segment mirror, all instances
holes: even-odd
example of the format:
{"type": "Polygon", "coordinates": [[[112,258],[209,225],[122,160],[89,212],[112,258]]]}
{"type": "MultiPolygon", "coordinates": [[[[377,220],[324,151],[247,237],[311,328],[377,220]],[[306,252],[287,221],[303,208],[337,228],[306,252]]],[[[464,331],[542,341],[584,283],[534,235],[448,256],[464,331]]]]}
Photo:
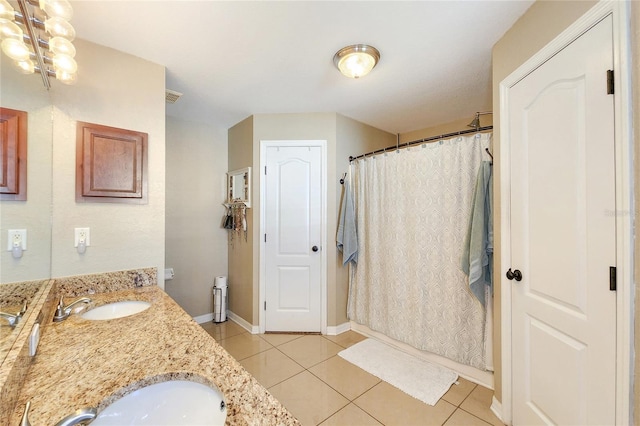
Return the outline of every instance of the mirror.
{"type": "Polygon", "coordinates": [[[0,285],[0,312],[5,314],[15,315],[27,308],[20,316],[20,318],[11,325],[10,318],[0,318],[0,365],[12,347],[17,336],[21,331],[26,320],[32,312],[29,308],[35,304],[39,298],[41,290],[48,284],[48,280],[38,280],[25,282],[0,285]]]}
{"type": "Polygon", "coordinates": [[[251,167],[235,170],[227,173],[227,181],[228,185],[227,192],[227,204],[238,203],[242,203],[247,207],[251,208],[251,167]]]}
{"type": "MultiPolygon", "coordinates": [[[[11,61],[2,59],[0,63],[0,87],[2,91],[0,106],[27,112],[27,201],[0,200],[0,311],[15,314],[26,300],[28,309],[24,316],[28,318],[33,299],[39,289],[46,285],[51,275],[51,221],[52,199],[52,133],[53,129],[52,116],[53,110],[49,92],[45,89],[39,75],[22,75],[12,68],[11,61]],[[20,259],[14,259],[11,252],[7,250],[9,229],[25,229],[27,248],[20,259]]],[[[0,318],[0,364],[7,353],[3,350],[12,346],[20,327],[5,327],[6,321],[0,318]]]]}

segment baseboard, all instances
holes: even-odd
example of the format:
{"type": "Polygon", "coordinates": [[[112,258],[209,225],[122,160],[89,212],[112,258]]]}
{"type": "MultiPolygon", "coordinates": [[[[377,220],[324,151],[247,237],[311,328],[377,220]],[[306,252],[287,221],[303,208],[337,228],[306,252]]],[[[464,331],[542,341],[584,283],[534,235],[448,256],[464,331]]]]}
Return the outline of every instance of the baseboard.
{"type": "Polygon", "coordinates": [[[199,324],[200,324],[213,321],[213,313],[208,313],[210,314],[199,315],[201,316],[193,317],[193,319],[199,324]]]}
{"type": "Polygon", "coordinates": [[[350,322],[346,322],[337,326],[327,326],[326,330],[326,334],[329,335],[337,335],[348,331],[351,330],[351,324],[350,322]]]}
{"type": "Polygon", "coordinates": [[[492,405],[491,403],[490,409],[503,424],[504,422],[502,418],[502,407],[501,402],[496,399],[495,394],[492,399],[492,405]]]}
{"type": "Polygon", "coordinates": [[[494,389],[494,382],[493,373],[462,364],[439,355],[417,349],[409,345],[391,338],[379,332],[377,332],[361,324],[351,321],[351,330],[358,332],[368,337],[371,337],[421,359],[437,364],[455,371],[462,377],[468,380],[481,385],[490,389],[494,389]]]}
{"type": "Polygon", "coordinates": [[[227,318],[232,321],[239,325],[250,333],[253,334],[259,334],[259,326],[255,326],[251,324],[241,317],[231,311],[227,311],[227,318]]]}

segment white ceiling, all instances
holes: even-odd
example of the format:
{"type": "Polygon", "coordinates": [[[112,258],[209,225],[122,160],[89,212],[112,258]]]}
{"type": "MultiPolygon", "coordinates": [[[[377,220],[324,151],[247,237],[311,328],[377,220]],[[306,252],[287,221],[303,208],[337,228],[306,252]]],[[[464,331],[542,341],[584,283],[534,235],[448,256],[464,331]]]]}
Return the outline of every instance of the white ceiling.
{"type": "Polygon", "coordinates": [[[189,121],[204,122],[228,128],[250,115],[264,113],[336,112],[393,133],[406,132],[467,117],[472,120],[474,112],[491,109],[491,47],[534,2],[527,1],[359,1],[117,1],[82,0],[72,2],[75,14],[72,22],[79,37],[167,66],[166,87],[185,94],[176,103],[167,107],[167,114],[189,121]],[[333,54],[341,48],[354,43],[371,44],[381,51],[381,62],[368,76],[355,80],[342,76],[332,64],[333,54]]]}

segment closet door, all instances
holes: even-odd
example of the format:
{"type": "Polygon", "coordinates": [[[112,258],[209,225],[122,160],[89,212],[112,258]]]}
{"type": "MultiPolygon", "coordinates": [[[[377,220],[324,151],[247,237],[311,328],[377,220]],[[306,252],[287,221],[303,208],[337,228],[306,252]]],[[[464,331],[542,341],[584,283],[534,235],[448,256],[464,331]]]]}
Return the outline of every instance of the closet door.
{"type": "Polygon", "coordinates": [[[322,151],[320,146],[304,146],[304,141],[298,146],[269,146],[266,151],[265,197],[265,241],[264,245],[265,263],[265,331],[320,332],[322,327],[321,294],[323,253],[321,249],[322,211],[322,151]]]}
{"type": "Polygon", "coordinates": [[[610,268],[616,265],[616,223],[613,95],[607,94],[607,71],[613,68],[612,19],[608,16],[513,87],[509,99],[509,132],[511,179],[511,261],[507,284],[512,286],[512,371],[513,425],[541,424],[608,425],[615,424],[616,369],[616,293],[610,289],[610,268]]]}

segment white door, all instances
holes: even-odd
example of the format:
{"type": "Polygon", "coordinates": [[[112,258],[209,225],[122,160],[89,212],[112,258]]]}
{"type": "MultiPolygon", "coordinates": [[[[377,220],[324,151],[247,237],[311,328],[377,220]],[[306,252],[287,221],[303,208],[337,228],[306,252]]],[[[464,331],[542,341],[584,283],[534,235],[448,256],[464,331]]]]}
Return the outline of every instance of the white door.
{"type": "Polygon", "coordinates": [[[615,173],[613,95],[607,95],[607,71],[613,68],[612,19],[608,16],[513,87],[509,99],[509,132],[511,180],[511,265],[511,277],[521,274],[521,280],[502,281],[512,287],[512,408],[514,425],[550,424],[569,425],[615,425],[616,369],[616,292],[610,290],[610,268],[616,265],[615,173]]]}
{"type": "Polygon", "coordinates": [[[322,319],[321,306],[322,249],[321,245],[322,215],[322,150],[320,146],[267,146],[266,151],[265,209],[265,331],[320,332],[322,319]]]}

